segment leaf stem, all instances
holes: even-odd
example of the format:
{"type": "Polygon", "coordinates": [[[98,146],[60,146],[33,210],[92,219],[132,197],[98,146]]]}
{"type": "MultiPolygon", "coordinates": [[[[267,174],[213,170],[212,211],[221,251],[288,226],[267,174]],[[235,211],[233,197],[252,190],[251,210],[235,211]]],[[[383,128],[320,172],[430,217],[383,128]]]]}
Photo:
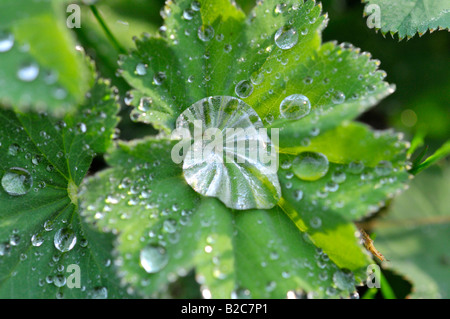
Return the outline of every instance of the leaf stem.
{"type": "Polygon", "coordinates": [[[382,272],[380,272],[380,286],[381,292],[384,298],[387,299],[397,299],[393,290],[386,278],[382,272]]]}
{"type": "Polygon", "coordinates": [[[98,10],[95,5],[91,5],[89,6],[94,16],[102,28],[110,42],[111,42],[118,52],[122,54],[126,54],[127,51],[124,48],[118,41],[112,33],[106,24],[106,23],[98,10]]]}

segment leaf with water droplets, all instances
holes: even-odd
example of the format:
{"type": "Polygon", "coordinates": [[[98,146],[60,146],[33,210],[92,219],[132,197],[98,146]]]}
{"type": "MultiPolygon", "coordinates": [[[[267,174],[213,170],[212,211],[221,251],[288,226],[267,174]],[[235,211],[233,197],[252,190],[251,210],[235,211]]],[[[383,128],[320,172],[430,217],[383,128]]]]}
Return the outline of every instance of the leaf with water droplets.
{"type": "Polygon", "coordinates": [[[362,0],[363,3],[366,3],[364,10],[364,16],[367,16],[367,25],[372,28],[380,29],[383,35],[390,32],[393,37],[397,32],[400,40],[406,37],[409,39],[418,33],[421,36],[428,31],[432,32],[436,30],[445,30],[450,28],[450,0],[444,0],[437,1],[431,0],[400,0],[396,1],[384,0],[362,0]]]}
{"type": "Polygon", "coordinates": [[[113,167],[88,179],[80,193],[84,216],[101,229],[119,234],[115,247],[120,276],[145,296],[158,297],[170,283],[195,269],[196,279],[201,286],[201,292],[205,298],[231,298],[241,294],[256,298],[285,298],[288,291],[301,295],[307,292],[316,297],[330,297],[347,296],[349,292],[338,290],[331,296],[326,294],[326,287],[332,286],[333,273],[340,269],[325,254],[312,243],[307,235],[298,229],[278,206],[265,210],[232,211],[217,199],[199,195],[183,180],[182,167],[169,160],[161,160],[172,148],[175,142],[165,139],[149,138],[129,143],[120,142],[117,149],[110,153],[106,161],[113,167]]]}
{"type": "Polygon", "coordinates": [[[83,54],[75,50],[75,42],[66,24],[66,19],[64,15],[66,8],[63,4],[47,0],[41,1],[5,0],[0,2],[0,101],[4,106],[12,107],[19,110],[47,111],[53,114],[61,115],[75,108],[78,103],[82,102],[85,94],[93,84],[93,78],[91,68],[83,54]]]}
{"type": "Polygon", "coordinates": [[[308,145],[287,149],[289,153],[280,155],[281,168],[278,173],[282,187],[283,198],[285,202],[281,204],[298,227],[310,234],[315,244],[322,248],[337,265],[354,271],[365,270],[368,260],[355,236],[356,229],[352,222],[360,219],[384,206],[385,199],[393,197],[405,187],[405,183],[410,176],[406,169],[406,151],[408,144],[400,139],[399,135],[389,131],[373,131],[363,124],[349,123],[311,139],[308,145]],[[304,173],[307,177],[320,175],[315,171],[320,171],[321,177],[313,180],[298,175],[296,165],[304,159],[313,158],[303,169],[313,171],[304,173]],[[326,158],[327,166],[325,171],[321,158],[326,158]]]}
{"type": "Polygon", "coordinates": [[[80,219],[78,207],[77,188],[89,168],[95,154],[105,152],[109,145],[118,119],[116,115],[118,108],[116,97],[106,83],[100,80],[89,94],[86,104],[82,105],[75,114],[66,116],[63,120],[57,120],[45,114],[29,114],[17,113],[7,110],[0,110],[0,270],[0,296],[4,298],[91,298],[91,294],[112,297],[124,297],[128,296],[117,285],[110,252],[113,238],[112,234],[102,234],[80,219]],[[104,288],[108,293],[95,294],[96,288],[104,288]],[[76,277],[79,273],[79,287],[76,277]]]}
{"type": "Polygon", "coordinates": [[[240,113],[204,105],[210,99],[234,101],[247,116],[235,116],[248,128],[251,115],[266,128],[279,129],[279,143],[274,143],[276,130],[267,132],[279,155],[281,168],[276,179],[259,165],[250,165],[251,174],[239,174],[236,181],[248,176],[257,191],[251,202],[247,187],[225,187],[234,183],[209,147],[213,143],[190,144],[189,154],[194,155],[208,151],[210,161],[192,159],[183,156],[175,164],[173,151],[176,141],[170,141],[165,135],[127,143],[119,142],[106,158],[110,168],[87,180],[81,194],[85,216],[101,229],[119,234],[116,248],[120,277],[145,296],[156,296],[178,277],[195,270],[203,297],[287,297],[308,292],[311,296],[332,297],[349,296],[355,285],[364,281],[364,268],[371,261],[355,235],[354,221],[367,215],[402,187],[407,179],[405,145],[393,133],[379,133],[351,121],[394,91],[394,87],[383,81],[386,73],[378,69],[379,61],[348,44],[321,43],[321,32],[328,18],[321,13],[321,5],[311,1],[282,3],[270,0],[258,3],[248,17],[228,0],[181,1],[167,3],[163,10],[164,25],[160,29],[160,36],[144,36],[136,41],[136,49],[120,59],[120,73],[133,88],[125,101],[132,106],[131,119],[150,124],[167,134],[178,126],[195,130],[195,120],[201,120],[199,126],[213,129],[213,124],[223,129],[236,127],[234,122],[221,121],[227,116],[240,113]],[[249,206],[235,206],[242,197],[249,206]],[[272,185],[261,182],[261,176],[272,185]]]}

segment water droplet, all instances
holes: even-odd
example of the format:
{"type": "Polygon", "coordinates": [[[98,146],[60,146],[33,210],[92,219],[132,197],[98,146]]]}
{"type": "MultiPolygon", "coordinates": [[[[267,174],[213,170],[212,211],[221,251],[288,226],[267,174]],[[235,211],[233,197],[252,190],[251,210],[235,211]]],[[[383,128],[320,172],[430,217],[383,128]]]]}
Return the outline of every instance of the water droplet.
{"type": "Polygon", "coordinates": [[[346,269],[336,271],[333,275],[333,281],[337,288],[341,290],[354,291],[355,289],[355,280],[354,275],[351,271],[346,269]]]}
{"type": "Polygon", "coordinates": [[[77,239],[77,238],[75,234],[71,229],[67,228],[63,228],[59,230],[58,230],[54,237],[54,245],[59,251],[64,252],[70,251],[75,246],[77,239]]]}
{"type": "Polygon", "coordinates": [[[297,44],[299,36],[298,32],[297,31],[294,27],[288,26],[283,26],[276,31],[274,39],[277,46],[281,49],[285,50],[290,49],[297,44]]]}
{"type": "Polygon", "coordinates": [[[315,216],[311,218],[310,223],[311,227],[316,229],[321,227],[320,226],[322,225],[322,221],[319,217],[315,216]]]}
{"type": "Polygon", "coordinates": [[[185,9],[183,12],[183,18],[187,20],[191,20],[192,19],[194,14],[194,10],[190,9],[185,9]]]}
{"type": "Polygon", "coordinates": [[[360,161],[353,161],[348,164],[348,171],[353,174],[357,174],[361,173],[364,169],[364,164],[360,161]]]}
{"type": "Polygon", "coordinates": [[[263,72],[259,72],[261,73],[253,73],[250,78],[251,82],[255,85],[257,85],[261,84],[264,79],[264,76],[263,72]]]}
{"type": "Polygon", "coordinates": [[[13,34],[8,32],[2,31],[0,31],[0,52],[6,52],[10,50],[13,47],[14,43],[14,38],[13,34]]]}
{"type": "Polygon", "coordinates": [[[54,277],[53,282],[56,287],[62,287],[66,284],[66,280],[65,276],[61,275],[63,274],[59,274],[54,277]]]}
{"type": "Polygon", "coordinates": [[[342,183],[346,180],[346,176],[345,172],[339,171],[334,171],[331,177],[333,182],[334,182],[338,184],[342,183]]]}
{"type": "Polygon", "coordinates": [[[253,91],[253,86],[251,82],[247,80],[242,80],[236,85],[235,90],[236,95],[240,98],[246,98],[251,95],[251,94],[253,91]]]}
{"type": "Polygon", "coordinates": [[[34,234],[31,239],[31,242],[34,247],[38,247],[41,246],[44,241],[44,237],[40,234],[34,234]]]}
{"type": "Polygon", "coordinates": [[[95,287],[91,293],[91,298],[94,299],[107,299],[108,295],[108,291],[106,287],[95,287]]]}
{"type": "Polygon", "coordinates": [[[169,260],[169,257],[165,250],[162,246],[155,244],[151,244],[142,249],[140,253],[140,263],[141,265],[147,273],[155,273],[163,269],[167,264],[169,260]]]}
{"type": "Polygon", "coordinates": [[[163,222],[163,230],[168,233],[174,233],[176,230],[176,220],[172,219],[168,219],[163,222]]]}
{"type": "Polygon", "coordinates": [[[195,0],[196,1],[192,1],[191,6],[192,10],[197,11],[199,11],[201,7],[201,6],[200,2],[195,0]]]}
{"type": "Polygon", "coordinates": [[[20,150],[20,146],[16,144],[11,144],[8,149],[8,154],[11,156],[16,156],[17,154],[20,150]]]}
{"type": "Polygon", "coordinates": [[[293,162],[293,171],[296,176],[303,180],[314,181],[324,176],[328,172],[329,164],[328,160],[326,156],[320,153],[310,152],[304,152],[295,158],[293,162]]]}
{"type": "Polygon", "coordinates": [[[25,169],[17,167],[11,167],[3,176],[1,182],[2,186],[7,193],[12,196],[19,196],[24,195],[29,192],[33,184],[33,179],[29,172],[25,169]]]}
{"type": "Polygon", "coordinates": [[[341,104],[345,101],[345,97],[346,98],[344,93],[340,91],[336,91],[332,97],[332,102],[335,104],[341,104]]]}
{"type": "Polygon", "coordinates": [[[294,193],[294,197],[296,201],[300,201],[303,197],[303,191],[301,190],[295,190],[294,193]]]}
{"type": "Polygon", "coordinates": [[[388,161],[382,160],[376,165],[375,169],[375,173],[379,176],[385,176],[389,175],[392,171],[392,163],[388,161]]]}
{"type": "Polygon", "coordinates": [[[280,107],[280,114],[284,117],[290,119],[296,120],[304,117],[309,114],[311,109],[311,105],[309,99],[305,96],[301,94],[294,94],[287,97],[281,102],[280,107]]]}
{"type": "Polygon", "coordinates": [[[238,98],[226,96],[213,96],[198,101],[182,113],[177,120],[176,134],[187,131],[190,138],[184,139],[187,146],[183,156],[181,156],[175,160],[179,162],[183,161],[184,178],[195,191],[205,196],[217,197],[228,207],[241,210],[255,208],[271,208],[276,204],[281,195],[281,189],[276,172],[276,156],[275,149],[269,138],[257,113],[247,104],[238,98]],[[215,132],[208,138],[197,136],[199,132],[215,132]],[[239,192],[233,192],[232,189],[239,189],[239,192]]]}
{"type": "Polygon", "coordinates": [[[139,76],[143,76],[147,74],[147,65],[146,65],[143,63],[138,63],[136,66],[136,74],[141,75],[139,76]]]}
{"type": "Polygon", "coordinates": [[[162,85],[162,84],[166,78],[166,74],[163,72],[159,72],[154,75],[153,80],[154,84],[158,85],[162,85]]]}
{"type": "Polygon", "coordinates": [[[17,77],[21,80],[26,82],[30,82],[36,79],[39,74],[39,66],[35,63],[26,63],[20,67],[17,73],[17,77]]]}
{"type": "Polygon", "coordinates": [[[205,42],[211,40],[214,36],[214,29],[212,26],[208,25],[203,25],[198,28],[198,35],[199,39],[205,42]]]}

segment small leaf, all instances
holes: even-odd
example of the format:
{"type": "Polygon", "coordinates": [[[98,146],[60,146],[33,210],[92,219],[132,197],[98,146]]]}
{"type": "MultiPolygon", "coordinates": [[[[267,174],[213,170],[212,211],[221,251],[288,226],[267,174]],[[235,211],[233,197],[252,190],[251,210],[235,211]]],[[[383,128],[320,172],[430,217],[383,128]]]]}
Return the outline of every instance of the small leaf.
{"type": "Polygon", "coordinates": [[[68,115],[61,121],[54,120],[45,114],[16,114],[9,110],[0,110],[0,176],[1,180],[0,195],[0,270],[0,296],[7,298],[86,298],[107,297],[114,298],[127,296],[115,280],[113,261],[110,253],[113,238],[112,234],[102,234],[80,219],[77,196],[78,185],[85,175],[95,154],[105,152],[110,143],[114,128],[118,120],[116,116],[118,109],[114,95],[105,83],[101,80],[89,94],[87,101],[75,115],[68,115]],[[80,287],[69,287],[68,282],[74,266],[79,266],[80,287]]]}
{"type": "Polygon", "coordinates": [[[389,32],[393,35],[397,33],[400,40],[406,37],[409,39],[417,33],[421,36],[428,30],[432,32],[438,29],[441,30],[450,28],[450,0],[444,0],[437,1],[431,0],[399,0],[395,1],[385,0],[363,0],[362,3],[367,3],[364,12],[369,15],[370,20],[373,13],[381,15],[374,18],[376,22],[379,18],[380,25],[376,27],[381,29],[382,34],[389,32]]]}
{"type": "Polygon", "coordinates": [[[94,82],[89,65],[81,54],[75,50],[75,42],[67,27],[61,1],[53,1],[47,0],[38,2],[21,0],[5,0],[0,3],[0,40],[2,44],[0,51],[0,102],[6,106],[13,106],[21,111],[30,109],[40,111],[47,111],[53,114],[60,115],[72,110],[83,99],[85,94],[94,82]],[[6,45],[7,41],[11,45],[6,45]]]}

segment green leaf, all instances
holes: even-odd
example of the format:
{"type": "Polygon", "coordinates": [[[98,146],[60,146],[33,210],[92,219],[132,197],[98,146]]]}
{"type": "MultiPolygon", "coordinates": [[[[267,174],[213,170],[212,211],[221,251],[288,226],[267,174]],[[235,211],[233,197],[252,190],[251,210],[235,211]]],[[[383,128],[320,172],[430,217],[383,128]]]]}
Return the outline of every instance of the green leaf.
{"type": "Polygon", "coordinates": [[[364,16],[368,15],[371,20],[371,16],[379,14],[379,17],[373,17],[375,20],[379,18],[380,26],[374,26],[382,31],[383,35],[390,31],[392,36],[397,33],[400,40],[406,37],[409,39],[418,33],[420,37],[429,30],[430,33],[438,29],[442,30],[450,28],[450,0],[444,0],[437,1],[429,0],[400,0],[396,1],[384,0],[363,0],[362,3],[367,3],[364,12],[364,16]]]}
{"type": "Polygon", "coordinates": [[[12,106],[19,110],[31,110],[46,111],[59,115],[74,109],[83,99],[85,94],[94,82],[89,65],[83,55],[75,50],[75,42],[66,24],[65,8],[60,1],[26,1],[4,0],[0,5],[0,38],[11,43],[5,46],[0,53],[0,102],[5,105],[12,106]]]}
{"type": "Polygon", "coordinates": [[[394,200],[392,207],[387,215],[374,224],[374,230],[377,234],[377,249],[383,253],[390,261],[385,266],[405,276],[414,285],[410,298],[449,298],[450,294],[448,273],[450,265],[450,257],[447,244],[450,240],[450,217],[448,206],[450,169],[447,165],[441,168],[435,166],[418,175],[412,183],[409,190],[394,200]]]}
{"type": "Polygon", "coordinates": [[[411,168],[410,173],[416,175],[429,167],[440,160],[450,155],[450,140],[446,142],[437,150],[430,156],[426,158],[423,162],[420,162],[422,158],[419,158],[417,163],[414,163],[413,167],[411,168]]]}
{"type": "MultiPolygon", "coordinates": [[[[151,124],[164,132],[158,137],[119,143],[108,152],[107,161],[110,168],[88,179],[80,192],[83,211],[87,219],[101,229],[119,235],[115,247],[120,277],[144,296],[158,296],[170,283],[194,269],[204,297],[223,298],[233,297],[282,298],[307,294],[311,297],[348,297],[364,279],[365,269],[371,260],[356,236],[357,228],[353,223],[382,207],[384,202],[402,189],[409,176],[406,170],[406,143],[394,132],[379,132],[351,121],[393,91],[393,87],[383,81],[386,73],[378,70],[379,62],[349,44],[321,43],[321,31],[326,23],[326,15],[321,15],[321,6],[312,1],[283,4],[276,1],[259,2],[248,17],[227,0],[213,1],[169,1],[163,11],[165,22],[158,36],[146,36],[136,41],[136,49],[120,59],[120,72],[133,89],[125,101],[133,106],[132,119],[151,124]],[[282,169],[277,170],[283,197],[272,209],[231,210],[215,198],[200,195],[191,186],[181,163],[176,165],[170,156],[175,144],[164,135],[176,127],[178,118],[185,110],[211,96],[238,97],[256,111],[266,128],[279,129],[279,144],[274,143],[278,151],[282,169]],[[296,98],[302,102],[293,119],[290,114],[296,98]]],[[[209,111],[197,118],[215,119],[209,111]]]]}
{"type": "Polygon", "coordinates": [[[299,177],[295,170],[295,159],[298,155],[286,154],[281,154],[279,176],[282,187],[282,193],[286,203],[280,205],[285,207],[287,214],[300,229],[307,232],[318,247],[322,248],[337,265],[354,271],[361,270],[367,266],[367,257],[363,252],[354,234],[357,230],[351,222],[363,218],[369,213],[375,212],[384,205],[384,201],[403,189],[405,181],[410,177],[405,168],[405,154],[407,145],[399,140],[399,136],[390,132],[373,132],[366,125],[351,123],[327,132],[311,140],[308,146],[299,147],[294,150],[300,155],[309,152],[323,154],[327,160],[327,166],[326,175],[315,180],[305,180],[299,177]]]}
{"type": "Polygon", "coordinates": [[[203,297],[226,298],[238,296],[260,298],[285,298],[288,291],[306,291],[317,297],[348,295],[349,291],[338,291],[333,287],[333,274],[340,271],[321,250],[314,246],[306,235],[299,231],[280,208],[265,210],[231,211],[216,199],[201,196],[193,191],[184,181],[181,168],[169,160],[161,161],[171,149],[173,142],[155,139],[148,139],[137,142],[123,143],[109,156],[108,163],[113,167],[90,178],[81,191],[82,203],[87,219],[97,224],[99,228],[119,233],[116,249],[119,257],[120,276],[146,296],[155,296],[177,277],[186,275],[192,268],[196,268],[197,280],[202,286],[203,297]],[[157,252],[147,254],[148,250],[157,252]]]}
{"type": "Polygon", "coordinates": [[[126,297],[115,278],[113,260],[111,254],[113,235],[99,232],[80,218],[78,206],[77,191],[78,186],[88,170],[94,155],[106,151],[118,120],[116,116],[118,109],[115,96],[107,85],[101,79],[90,92],[85,104],[81,106],[75,115],[68,115],[61,121],[55,120],[45,114],[23,113],[14,113],[9,110],[0,110],[0,149],[0,174],[1,178],[0,197],[1,212],[0,217],[0,294],[3,298],[71,298],[126,297]],[[79,266],[81,284],[79,288],[69,288],[70,275],[74,272],[72,264],[79,266]]]}

